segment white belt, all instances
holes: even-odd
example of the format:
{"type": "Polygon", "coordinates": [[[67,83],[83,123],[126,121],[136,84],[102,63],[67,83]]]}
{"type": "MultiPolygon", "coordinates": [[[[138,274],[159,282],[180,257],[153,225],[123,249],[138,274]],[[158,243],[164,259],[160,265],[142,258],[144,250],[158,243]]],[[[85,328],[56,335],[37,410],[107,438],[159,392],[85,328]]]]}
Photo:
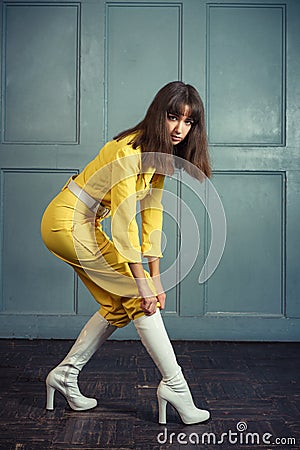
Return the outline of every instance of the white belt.
{"type": "Polygon", "coordinates": [[[102,203],[97,200],[96,200],[85,191],[77,185],[75,181],[71,179],[68,184],[67,186],[70,191],[79,199],[92,211],[99,217],[103,218],[107,216],[109,214],[110,210],[103,205],[102,204],[102,203]]]}

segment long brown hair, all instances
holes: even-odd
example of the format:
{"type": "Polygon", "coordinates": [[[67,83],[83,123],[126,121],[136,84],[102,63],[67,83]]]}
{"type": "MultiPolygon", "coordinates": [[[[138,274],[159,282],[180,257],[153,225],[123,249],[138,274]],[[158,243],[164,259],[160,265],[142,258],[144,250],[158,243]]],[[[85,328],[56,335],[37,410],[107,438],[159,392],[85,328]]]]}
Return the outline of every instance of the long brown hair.
{"type": "Polygon", "coordinates": [[[174,171],[174,165],[178,167],[178,161],[181,161],[180,166],[185,168],[193,177],[200,178],[198,170],[193,170],[193,166],[198,169],[206,176],[210,178],[211,172],[208,149],[203,103],[200,96],[194,87],[179,81],[175,81],[167,84],[159,90],[149,107],[143,120],[133,127],[118,134],[114,139],[119,140],[131,134],[134,134],[131,143],[134,148],[140,147],[143,155],[143,164],[147,166],[155,167],[158,172],[172,175],[174,171]],[[174,147],[166,127],[167,114],[183,115],[187,106],[189,109],[189,116],[193,121],[191,128],[185,139],[174,147]],[[173,155],[179,156],[174,163],[173,155]],[[165,156],[170,154],[170,158],[165,156]]]}

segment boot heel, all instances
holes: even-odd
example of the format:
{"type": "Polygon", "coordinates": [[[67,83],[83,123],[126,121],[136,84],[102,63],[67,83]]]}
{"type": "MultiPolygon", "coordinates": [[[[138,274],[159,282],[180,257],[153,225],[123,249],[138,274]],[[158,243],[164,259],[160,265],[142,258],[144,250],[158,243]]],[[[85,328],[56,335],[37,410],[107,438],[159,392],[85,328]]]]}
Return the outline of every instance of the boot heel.
{"type": "Polygon", "coordinates": [[[158,396],[158,400],[159,414],[159,424],[166,424],[166,414],[167,400],[164,399],[158,396]]]}
{"type": "Polygon", "coordinates": [[[54,410],[54,400],[55,388],[49,385],[47,385],[47,396],[46,409],[49,410],[54,410]]]}

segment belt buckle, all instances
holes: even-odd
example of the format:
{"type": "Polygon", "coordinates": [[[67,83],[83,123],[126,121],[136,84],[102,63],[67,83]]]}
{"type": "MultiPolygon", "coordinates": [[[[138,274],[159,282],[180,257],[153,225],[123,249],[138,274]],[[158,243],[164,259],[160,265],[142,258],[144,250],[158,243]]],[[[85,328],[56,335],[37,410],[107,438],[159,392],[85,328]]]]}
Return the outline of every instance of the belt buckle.
{"type": "Polygon", "coordinates": [[[100,203],[96,213],[96,217],[102,219],[108,215],[110,211],[110,210],[100,203]]]}

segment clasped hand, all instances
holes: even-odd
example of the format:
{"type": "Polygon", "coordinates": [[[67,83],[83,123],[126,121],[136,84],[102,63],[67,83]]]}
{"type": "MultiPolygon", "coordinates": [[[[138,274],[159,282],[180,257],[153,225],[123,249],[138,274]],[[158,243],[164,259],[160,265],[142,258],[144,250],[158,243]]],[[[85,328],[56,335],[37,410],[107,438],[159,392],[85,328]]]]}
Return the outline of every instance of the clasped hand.
{"type": "Polygon", "coordinates": [[[160,309],[164,309],[165,305],[166,295],[162,286],[160,278],[159,263],[159,258],[153,258],[149,257],[148,262],[150,270],[150,278],[145,277],[145,273],[143,267],[141,263],[129,263],[130,268],[133,275],[135,279],[141,299],[141,308],[143,312],[147,315],[151,315],[155,313],[158,305],[160,309]]]}
{"type": "Polygon", "coordinates": [[[156,294],[155,296],[145,278],[143,283],[137,283],[138,285],[139,292],[142,298],[141,303],[141,308],[146,315],[151,315],[155,313],[157,308],[164,309],[165,305],[166,295],[164,291],[159,277],[154,277],[151,279],[155,288],[156,294]]]}

